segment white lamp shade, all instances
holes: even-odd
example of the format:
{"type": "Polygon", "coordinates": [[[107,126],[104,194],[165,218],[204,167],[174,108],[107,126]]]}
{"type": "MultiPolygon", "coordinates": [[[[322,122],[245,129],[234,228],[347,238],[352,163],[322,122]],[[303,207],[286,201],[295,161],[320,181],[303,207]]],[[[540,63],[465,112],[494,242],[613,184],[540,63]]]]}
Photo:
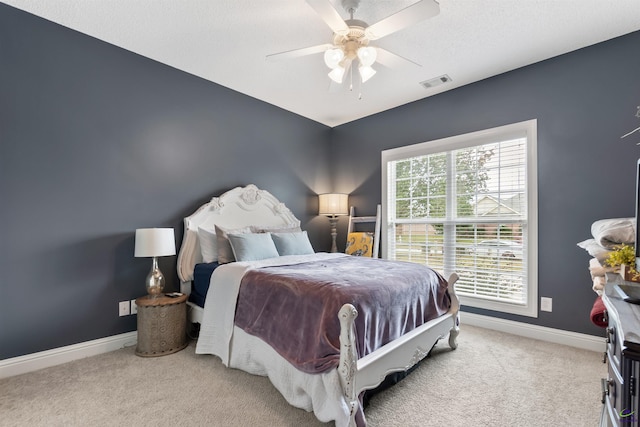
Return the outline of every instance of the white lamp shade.
{"type": "Polygon", "coordinates": [[[319,194],[319,215],[337,216],[342,215],[348,215],[348,194],[327,193],[329,194],[319,194]]]}
{"type": "Polygon", "coordinates": [[[344,68],[340,66],[336,66],[332,71],[328,73],[328,76],[335,82],[339,84],[342,83],[342,80],[345,73],[345,68],[344,68]]]}
{"type": "Polygon", "coordinates": [[[359,72],[361,76],[362,82],[364,83],[367,81],[376,74],[376,70],[369,66],[360,66],[359,68],[359,72]]]}
{"type": "Polygon", "coordinates": [[[377,50],[373,47],[368,46],[366,47],[360,47],[357,51],[357,55],[360,62],[362,66],[366,66],[370,67],[374,64],[377,58],[377,50]]]}
{"type": "Polygon", "coordinates": [[[147,228],[145,229],[137,229],[135,236],[135,257],[154,257],[176,255],[174,232],[174,228],[147,228]]]}
{"type": "Polygon", "coordinates": [[[324,59],[325,63],[328,67],[332,69],[338,66],[340,62],[344,59],[344,53],[342,49],[336,48],[332,48],[334,49],[329,49],[325,51],[324,55],[324,59]]]}

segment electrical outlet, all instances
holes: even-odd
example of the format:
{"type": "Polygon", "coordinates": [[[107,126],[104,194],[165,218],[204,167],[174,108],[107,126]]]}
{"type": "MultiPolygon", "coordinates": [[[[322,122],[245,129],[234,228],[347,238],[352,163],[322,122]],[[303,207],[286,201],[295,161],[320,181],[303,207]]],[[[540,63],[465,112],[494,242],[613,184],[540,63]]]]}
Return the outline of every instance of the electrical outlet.
{"type": "Polygon", "coordinates": [[[541,311],[550,312],[552,312],[552,298],[545,297],[541,297],[541,301],[540,308],[541,311]]]}
{"type": "Polygon", "coordinates": [[[119,303],[119,316],[125,316],[130,314],[130,302],[128,301],[122,301],[120,302],[119,303]]]}
{"type": "Polygon", "coordinates": [[[137,314],[137,305],[135,301],[135,299],[134,299],[130,301],[130,314],[132,315],[137,314]]]}

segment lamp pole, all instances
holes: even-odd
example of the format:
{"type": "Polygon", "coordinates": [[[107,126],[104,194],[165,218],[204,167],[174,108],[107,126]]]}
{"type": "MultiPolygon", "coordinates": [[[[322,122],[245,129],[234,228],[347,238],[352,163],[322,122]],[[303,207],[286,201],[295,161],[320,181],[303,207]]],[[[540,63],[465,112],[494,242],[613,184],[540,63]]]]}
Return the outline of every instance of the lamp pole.
{"type": "Polygon", "coordinates": [[[330,227],[332,240],[332,244],[330,252],[332,253],[336,253],[337,251],[336,239],[337,235],[337,228],[338,216],[334,215],[333,216],[329,216],[330,227]]]}

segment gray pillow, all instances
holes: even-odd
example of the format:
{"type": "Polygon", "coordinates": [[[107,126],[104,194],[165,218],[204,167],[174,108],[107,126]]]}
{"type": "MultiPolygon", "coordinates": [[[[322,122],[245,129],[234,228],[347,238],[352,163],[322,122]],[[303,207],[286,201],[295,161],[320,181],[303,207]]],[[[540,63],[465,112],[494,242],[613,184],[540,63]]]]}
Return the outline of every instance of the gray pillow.
{"type": "Polygon", "coordinates": [[[217,258],[219,263],[223,264],[235,261],[233,251],[231,247],[230,242],[228,238],[228,234],[233,234],[250,233],[251,231],[249,227],[246,227],[234,229],[230,229],[222,227],[215,225],[215,229],[217,252],[217,258]]]}
{"type": "Polygon", "coordinates": [[[210,263],[218,260],[218,256],[217,241],[217,237],[214,231],[205,229],[199,227],[197,233],[201,251],[202,259],[204,263],[210,263]]]}
{"type": "Polygon", "coordinates": [[[315,252],[309,240],[307,231],[302,231],[300,232],[270,233],[279,254],[282,256],[287,255],[296,255],[313,254],[315,252]]]}
{"type": "Polygon", "coordinates": [[[228,234],[228,238],[235,257],[235,261],[252,261],[278,257],[279,253],[271,237],[270,233],[247,233],[243,234],[228,234]]]}

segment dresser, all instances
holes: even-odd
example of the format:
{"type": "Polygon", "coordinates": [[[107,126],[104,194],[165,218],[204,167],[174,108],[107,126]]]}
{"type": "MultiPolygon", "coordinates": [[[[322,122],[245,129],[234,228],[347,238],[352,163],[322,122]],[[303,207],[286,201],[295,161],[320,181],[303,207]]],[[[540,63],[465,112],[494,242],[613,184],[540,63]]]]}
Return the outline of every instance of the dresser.
{"type": "MultiPolygon", "coordinates": [[[[640,305],[628,303],[621,298],[615,285],[621,283],[630,284],[625,282],[617,275],[609,274],[607,278],[605,293],[602,298],[605,305],[608,322],[606,333],[607,346],[605,356],[605,360],[608,365],[608,377],[602,379],[602,400],[604,404],[601,421],[601,427],[610,426],[640,426],[640,411],[638,385],[640,374],[640,305]]],[[[636,286],[640,286],[639,282],[634,284],[636,286]]]]}

